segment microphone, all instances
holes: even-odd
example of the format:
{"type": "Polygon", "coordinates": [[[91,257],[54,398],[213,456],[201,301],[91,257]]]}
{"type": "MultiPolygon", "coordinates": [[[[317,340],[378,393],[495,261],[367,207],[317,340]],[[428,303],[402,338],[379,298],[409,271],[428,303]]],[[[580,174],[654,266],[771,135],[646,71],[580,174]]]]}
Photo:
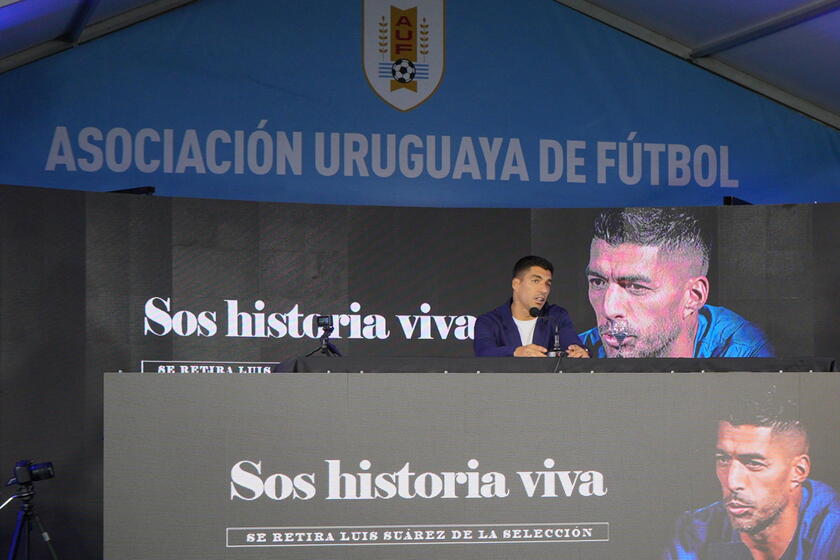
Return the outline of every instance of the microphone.
{"type": "Polygon", "coordinates": [[[539,316],[541,314],[541,310],[539,308],[535,307],[531,307],[529,310],[529,314],[530,316],[535,318],[539,316]]]}

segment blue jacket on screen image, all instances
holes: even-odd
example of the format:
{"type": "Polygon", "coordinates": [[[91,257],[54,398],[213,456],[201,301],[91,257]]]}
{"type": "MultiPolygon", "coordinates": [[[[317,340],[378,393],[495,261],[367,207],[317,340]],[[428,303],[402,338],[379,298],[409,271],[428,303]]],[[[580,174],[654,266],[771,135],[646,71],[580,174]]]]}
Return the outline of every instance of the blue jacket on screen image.
{"type": "MultiPolygon", "coordinates": [[[[522,346],[520,334],[512,316],[509,302],[493,310],[478,317],[475,324],[473,345],[475,356],[513,356],[517,347],[522,346]]],[[[535,326],[532,343],[550,349],[556,326],[559,332],[561,348],[565,350],[570,345],[575,344],[583,346],[577,335],[569,314],[564,308],[556,305],[546,304],[543,308],[535,326]]]]}
{"type": "MultiPolygon", "coordinates": [[[[694,347],[694,358],[745,357],[774,357],[774,352],[772,346],[761,329],[736,313],[724,307],[706,305],[698,311],[698,327],[694,347]]],[[[581,338],[593,357],[602,358],[606,357],[598,329],[596,327],[579,334],[581,338]]]]}
{"type": "MultiPolygon", "coordinates": [[[[803,484],[797,531],[782,558],[784,560],[837,560],[840,556],[840,498],[834,489],[822,482],[806,479],[803,484]]],[[[697,560],[701,559],[751,557],[749,551],[741,541],[739,532],[732,527],[724,504],[720,501],[695,511],[685,513],[677,520],[675,538],[662,557],[666,560],[697,560]]]]}

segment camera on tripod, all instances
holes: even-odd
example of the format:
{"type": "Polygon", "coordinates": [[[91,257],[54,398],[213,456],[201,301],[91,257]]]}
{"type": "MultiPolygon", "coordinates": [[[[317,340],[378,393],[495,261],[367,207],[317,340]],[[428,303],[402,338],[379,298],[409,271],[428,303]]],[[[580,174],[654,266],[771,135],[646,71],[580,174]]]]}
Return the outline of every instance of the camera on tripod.
{"type": "Polygon", "coordinates": [[[326,356],[341,356],[341,354],[332,342],[329,341],[330,336],[334,330],[333,317],[330,315],[319,315],[314,318],[314,325],[316,330],[321,329],[320,346],[305,356],[308,357],[320,353],[326,356]]]}
{"type": "Polygon", "coordinates": [[[56,475],[51,461],[33,464],[29,459],[17,461],[13,469],[13,476],[7,481],[6,486],[18,485],[17,491],[0,506],[0,510],[16,498],[20,503],[16,526],[12,537],[11,544],[7,558],[11,560],[17,560],[21,542],[23,546],[23,560],[29,560],[31,555],[30,538],[34,521],[42,538],[48,549],[53,560],[59,560],[50,541],[50,537],[34,508],[33,500],[36,492],[33,483],[38,481],[50,479],[56,475]]]}
{"type": "Polygon", "coordinates": [[[53,465],[51,462],[47,462],[32,464],[30,460],[21,460],[16,463],[13,472],[13,476],[6,484],[6,486],[19,485],[27,485],[37,481],[49,479],[55,476],[53,465]]]}

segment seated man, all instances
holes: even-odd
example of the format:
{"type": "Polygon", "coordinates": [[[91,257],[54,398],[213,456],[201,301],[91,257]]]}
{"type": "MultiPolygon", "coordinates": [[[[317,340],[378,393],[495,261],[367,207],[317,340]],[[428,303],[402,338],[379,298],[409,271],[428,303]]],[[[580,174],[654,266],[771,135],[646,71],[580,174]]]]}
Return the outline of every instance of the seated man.
{"type": "Polygon", "coordinates": [[[526,256],[519,260],[513,268],[512,298],[501,306],[480,316],[475,323],[474,350],[476,356],[545,357],[555,338],[559,339],[560,349],[565,350],[569,357],[588,357],[588,352],[582,347],[568,313],[564,308],[547,303],[552,281],[553,265],[545,259],[537,256],[526,256]]]}
{"type": "Polygon", "coordinates": [[[731,310],[706,304],[710,287],[707,276],[710,250],[697,219],[681,208],[620,208],[603,211],[596,219],[586,274],[589,286],[589,299],[597,318],[597,326],[581,334],[582,341],[596,357],[683,357],[706,358],[729,357],[773,357],[773,349],[761,329],[731,310]]]}

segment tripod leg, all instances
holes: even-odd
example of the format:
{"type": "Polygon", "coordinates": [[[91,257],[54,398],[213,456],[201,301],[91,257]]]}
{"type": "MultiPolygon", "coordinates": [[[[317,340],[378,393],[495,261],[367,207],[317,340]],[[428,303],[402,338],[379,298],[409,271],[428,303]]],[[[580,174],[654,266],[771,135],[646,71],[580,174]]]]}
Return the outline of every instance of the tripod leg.
{"type": "Polygon", "coordinates": [[[50,552],[51,556],[53,560],[59,560],[54,549],[52,546],[50,537],[43,525],[40,518],[37,513],[33,513],[36,522],[41,533],[42,537],[48,548],[50,552]]]}
{"type": "Polygon", "coordinates": [[[12,539],[9,551],[7,556],[8,560],[15,560],[16,558],[22,534],[24,530],[24,524],[27,522],[26,518],[25,511],[22,509],[18,511],[16,527],[12,539]]]}

